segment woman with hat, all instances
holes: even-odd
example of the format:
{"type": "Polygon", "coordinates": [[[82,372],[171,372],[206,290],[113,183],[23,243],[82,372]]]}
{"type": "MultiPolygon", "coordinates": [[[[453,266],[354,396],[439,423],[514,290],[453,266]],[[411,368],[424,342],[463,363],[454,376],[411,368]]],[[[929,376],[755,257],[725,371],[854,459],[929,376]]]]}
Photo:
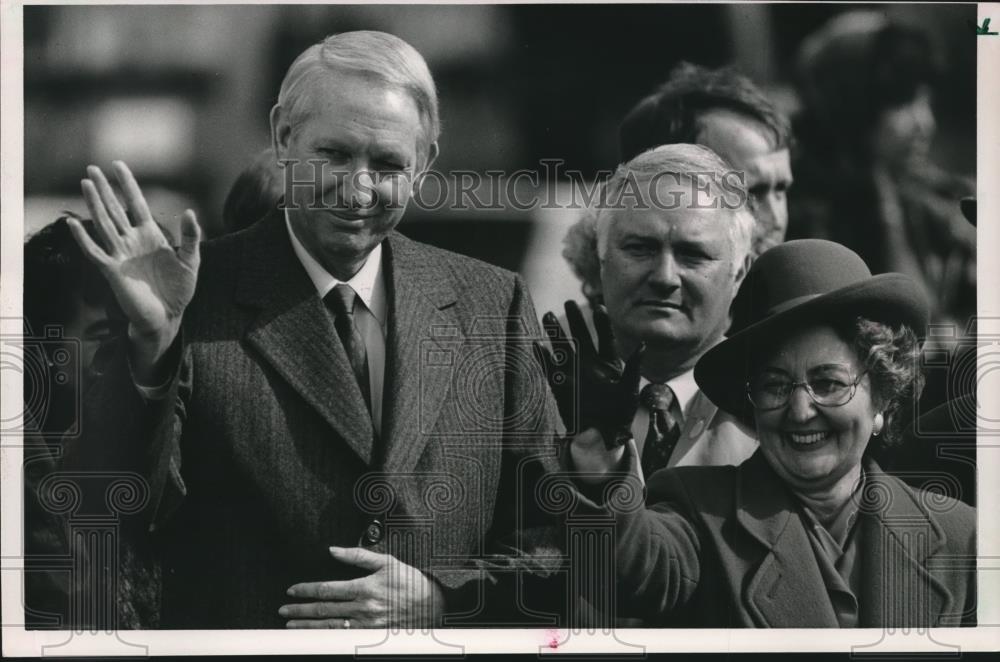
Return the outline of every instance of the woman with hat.
{"type": "MultiPolygon", "coordinates": [[[[753,265],[733,303],[733,323],[728,338],[705,354],[694,369],[699,387],[721,408],[755,425],[761,449],[740,466],[689,467],[661,470],[647,479],[645,508],[609,486],[606,503],[594,510],[615,515],[618,615],[643,617],[651,625],[701,627],[911,627],[971,625],[975,623],[975,564],[955,562],[957,558],[975,559],[975,510],[953,499],[911,488],[883,472],[869,456],[874,445],[896,439],[900,406],[917,397],[922,386],[917,335],[927,324],[927,300],[910,278],[899,274],[872,275],[862,260],[848,248],[820,239],[784,243],[764,253],[753,265]]],[[[609,458],[623,457],[635,479],[633,449],[607,451],[609,458]]],[[[580,498],[584,512],[594,503],[580,498]]]]}

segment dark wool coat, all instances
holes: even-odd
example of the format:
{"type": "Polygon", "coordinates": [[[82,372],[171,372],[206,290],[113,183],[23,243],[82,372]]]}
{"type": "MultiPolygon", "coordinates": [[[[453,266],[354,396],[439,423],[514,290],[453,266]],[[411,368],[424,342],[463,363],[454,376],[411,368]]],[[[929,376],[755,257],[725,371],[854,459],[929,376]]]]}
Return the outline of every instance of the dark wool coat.
{"type": "MultiPolygon", "coordinates": [[[[617,533],[616,558],[618,611],[621,616],[642,617],[649,627],[835,627],[839,626],[805,528],[792,496],[759,451],[741,466],[683,467],[658,471],[647,482],[648,506],[644,508],[633,485],[632,497],[611,498],[617,533]]],[[[861,538],[857,562],[861,564],[863,590],[859,598],[859,627],[937,627],[975,624],[976,510],[959,501],[911,488],[868,461],[859,523],[861,538]]],[[[581,498],[580,518],[593,502],[581,498]]],[[[611,508],[593,508],[592,514],[611,512],[611,508]]]]}
{"type": "Polygon", "coordinates": [[[507,580],[516,576],[522,591],[530,578],[547,576],[557,542],[547,515],[534,506],[530,491],[540,474],[555,468],[555,407],[543,376],[532,357],[531,343],[540,336],[536,315],[522,280],[512,273],[393,234],[384,242],[383,268],[388,296],[383,434],[378,438],[329,314],[291,246],[282,214],[273,214],[251,228],[204,245],[196,294],[185,314],[182,336],[168,356],[177,368],[166,399],[146,402],[131,384],[123,349],[87,400],[85,434],[72,455],[71,466],[132,468],[148,480],[149,497],[141,515],[154,532],[163,561],[163,628],[281,628],[286,621],[277,614],[289,586],[299,582],[348,579],[367,573],[332,560],[327,547],[361,545],[393,555],[431,575],[445,590],[450,612],[467,610],[468,620],[512,618],[499,604],[514,603],[516,590],[507,580]]]}

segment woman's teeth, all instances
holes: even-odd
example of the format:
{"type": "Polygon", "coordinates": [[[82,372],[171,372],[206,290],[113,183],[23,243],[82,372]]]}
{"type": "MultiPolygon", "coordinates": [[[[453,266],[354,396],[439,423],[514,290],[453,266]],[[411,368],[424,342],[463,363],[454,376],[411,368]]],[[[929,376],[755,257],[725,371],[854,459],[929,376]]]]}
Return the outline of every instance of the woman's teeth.
{"type": "Polygon", "coordinates": [[[828,434],[827,432],[813,432],[811,433],[788,433],[788,436],[792,443],[799,445],[812,445],[826,438],[828,434]]]}

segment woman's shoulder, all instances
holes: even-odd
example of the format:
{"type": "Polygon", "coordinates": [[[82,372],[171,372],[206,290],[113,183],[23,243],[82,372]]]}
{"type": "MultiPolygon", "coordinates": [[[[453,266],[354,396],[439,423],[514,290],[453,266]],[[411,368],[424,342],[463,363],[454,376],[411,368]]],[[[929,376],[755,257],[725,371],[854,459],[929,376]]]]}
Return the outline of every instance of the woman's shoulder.
{"type": "Polygon", "coordinates": [[[975,508],[959,500],[932,489],[924,489],[910,486],[899,478],[888,474],[882,474],[882,479],[891,483],[898,494],[905,494],[911,499],[918,509],[924,513],[928,520],[940,527],[948,539],[962,543],[974,536],[977,526],[977,512],[975,508]]]}

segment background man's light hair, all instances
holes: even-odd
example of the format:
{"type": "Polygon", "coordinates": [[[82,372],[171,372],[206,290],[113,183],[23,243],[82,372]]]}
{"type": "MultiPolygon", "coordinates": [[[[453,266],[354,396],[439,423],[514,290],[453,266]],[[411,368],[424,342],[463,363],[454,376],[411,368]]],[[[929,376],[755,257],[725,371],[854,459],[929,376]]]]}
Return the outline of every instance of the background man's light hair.
{"type": "Polygon", "coordinates": [[[655,207],[669,202],[658,198],[656,192],[647,190],[654,179],[663,183],[688,180],[693,185],[695,176],[707,183],[708,193],[713,199],[713,205],[723,217],[720,221],[726,222],[733,256],[733,275],[737,272],[750,252],[754,218],[746,207],[747,194],[741,177],[735,176],[733,168],[713,151],[701,145],[685,144],[670,144],[648,150],[618,168],[607,182],[592,221],[596,227],[598,259],[603,259],[607,252],[611,223],[626,210],[621,203],[626,185],[631,181],[647,184],[638,188],[639,194],[649,197],[639,201],[655,207]]]}

